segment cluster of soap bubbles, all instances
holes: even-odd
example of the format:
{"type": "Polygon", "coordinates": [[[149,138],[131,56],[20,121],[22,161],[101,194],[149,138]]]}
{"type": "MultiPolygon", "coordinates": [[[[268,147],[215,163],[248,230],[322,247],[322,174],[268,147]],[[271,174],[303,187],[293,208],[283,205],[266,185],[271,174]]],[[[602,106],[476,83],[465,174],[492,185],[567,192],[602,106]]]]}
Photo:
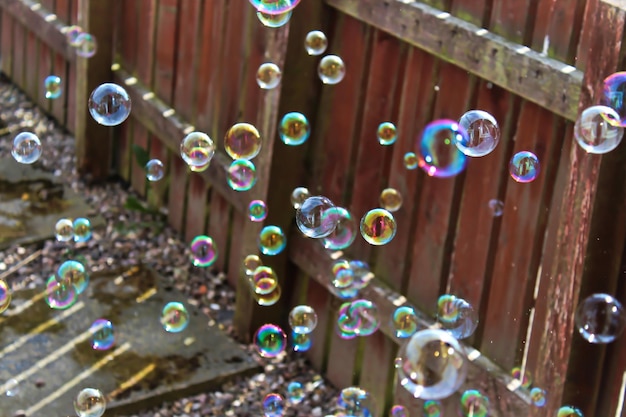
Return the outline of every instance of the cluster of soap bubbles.
{"type": "Polygon", "coordinates": [[[74,47],[78,56],[85,58],[91,58],[97,53],[97,42],[95,36],[89,33],[83,31],[81,27],[76,25],[65,27],[63,30],[70,46],[74,47]]]}
{"type": "Polygon", "coordinates": [[[341,415],[360,417],[374,417],[375,404],[373,396],[366,390],[360,387],[354,386],[353,386],[342,389],[337,399],[337,406],[341,415]]]}
{"type": "Polygon", "coordinates": [[[288,404],[296,405],[302,402],[305,397],[305,391],[302,383],[297,381],[293,381],[288,384],[285,397],[276,392],[266,395],[262,403],[264,415],[267,417],[282,417],[288,404]],[[286,396],[287,401],[284,400],[286,396]]]}
{"type": "Polygon", "coordinates": [[[369,284],[373,277],[368,264],[359,260],[338,259],[331,265],[332,278],[331,282],[334,293],[341,299],[352,299],[357,297],[360,291],[364,289],[369,284]]]}
{"type": "Polygon", "coordinates": [[[245,271],[251,290],[253,296],[257,303],[262,306],[270,306],[276,304],[280,298],[282,291],[278,278],[275,272],[271,267],[263,265],[262,261],[258,255],[251,254],[245,258],[243,264],[245,271]]]}
{"type": "Polygon", "coordinates": [[[376,332],[380,326],[380,317],[377,305],[368,299],[356,299],[342,304],[339,309],[336,324],[337,334],[344,339],[352,339],[358,336],[364,337],[369,336],[376,332]]]}
{"type": "Polygon", "coordinates": [[[58,220],[55,226],[55,236],[58,242],[68,242],[73,240],[74,242],[79,243],[86,242],[90,240],[92,236],[92,228],[89,219],[80,217],[73,220],[72,219],[64,218],[58,220]]]}

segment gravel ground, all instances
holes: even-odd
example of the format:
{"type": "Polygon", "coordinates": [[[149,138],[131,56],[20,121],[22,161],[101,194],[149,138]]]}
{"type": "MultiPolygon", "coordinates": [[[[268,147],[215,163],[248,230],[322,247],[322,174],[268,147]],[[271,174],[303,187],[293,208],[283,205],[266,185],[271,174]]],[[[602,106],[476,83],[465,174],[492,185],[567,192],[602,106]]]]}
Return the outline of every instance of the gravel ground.
{"type": "MultiPolygon", "coordinates": [[[[124,209],[124,202],[131,191],[120,182],[89,186],[81,181],[75,169],[74,140],[31,103],[22,92],[4,80],[0,80],[0,119],[13,130],[2,134],[0,142],[0,158],[9,156],[13,137],[21,131],[33,131],[42,141],[44,153],[37,165],[63,179],[106,219],[106,228],[95,231],[90,242],[75,245],[76,251],[88,261],[88,268],[93,271],[135,263],[139,259],[148,259],[151,266],[164,276],[172,280],[175,286],[188,297],[188,303],[198,306],[208,317],[208,322],[213,320],[233,337],[231,322],[235,303],[235,292],[227,285],[223,274],[214,275],[209,272],[192,267],[188,259],[187,248],[175,231],[145,214],[124,209]]],[[[306,396],[303,402],[286,406],[285,416],[322,416],[334,412],[337,390],[313,371],[302,356],[291,352],[271,361],[261,358],[254,353],[251,346],[242,345],[246,352],[263,366],[264,372],[248,378],[241,378],[225,384],[218,391],[204,393],[143,411],[135,416],[169,417],[174,416],[262,416],[262,398],[273,391],[285,395],[287,383],[298,380],[304,384],[306,396]]],[[[43,250],[40,256],[11,275],[7,279],[13,289],[43,287],[45,278],[53,274],[68,246],[51,239],[41,244],[24,247],[12,247],[0,253],[0,274],[39,249],[43,250]]]]}

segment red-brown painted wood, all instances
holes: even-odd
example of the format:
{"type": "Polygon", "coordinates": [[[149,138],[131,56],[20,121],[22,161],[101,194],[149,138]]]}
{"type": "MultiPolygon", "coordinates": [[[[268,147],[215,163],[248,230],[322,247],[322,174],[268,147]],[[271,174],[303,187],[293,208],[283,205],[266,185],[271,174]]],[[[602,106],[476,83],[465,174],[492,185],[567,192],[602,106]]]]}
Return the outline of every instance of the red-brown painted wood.
{"type": "Polygon", "coordinates": [[[24,88],[26,93],[32,101],[37,101],[39,96],[42,94],[41,90],[43,90],[43,79],[40,83],[38,78],[39,70],[38,72],[39,58],[39,42],[34,33],[27,30],[26,37],[26,53],[25,76],[25,83],[24,88]]]}
{"type": "MultiPolygon", "coordinates": [[[[212,192],[210,202],[205,203],[209,205],[209,216],[207,230],[208,235],[212,237],[217,246],[220,253],[216,262],[215,268],[222,271],[228,266],[227,257],[229,246],[229,237],[232,207],[228,203],[226,199],[216,192],[212,192]]],[[[235,288],[236,282],[234,279],[228,282],[235,288]]],[[[229,280],[236,275],[229,274],[229,280]]]]}
{"type": "Polygon", "coordinates": [[[24,88],[25,82],[25,67],[27,64],[25,63],[26,55],[26,30],[23,25],[16,22],[13,29],[13,50],[13,58],[12,79],[15,84],[21,88],[24,88]]]}
{"type": "Polygon", "coordinates": [[[14,20],[8,13],[2,13],[1,27],[0,25],[1,35],[0,46],[3,52],[2,63],[2,72],[11,78],[13,74],[13,67],[12,63],[14,58],[13,49],[13,38],[14,20]]]}
{"type": "Polygon", "coordinates": [[[318,315],[318,325],[311,334],[312,346],[306,355],[316,369],[323,372],[326,370],[325,363],[326,342],[328,339],[328,330],[329,322],[332,327],[332,315],[328,313],[330,302],[331,296],[329,292],[312,278],[307,278],[308,284],[306,298],[306,303],[316,311],[318,315]]]}
{"type": "Polygon", "coordinates": [[[540,0],[538,3],[533,35],[532,44],[533,49],[546,52],[550,56],[571,64],[574,62],[574,57],[579,41],[580,37],[585,0],[540,0]]]}

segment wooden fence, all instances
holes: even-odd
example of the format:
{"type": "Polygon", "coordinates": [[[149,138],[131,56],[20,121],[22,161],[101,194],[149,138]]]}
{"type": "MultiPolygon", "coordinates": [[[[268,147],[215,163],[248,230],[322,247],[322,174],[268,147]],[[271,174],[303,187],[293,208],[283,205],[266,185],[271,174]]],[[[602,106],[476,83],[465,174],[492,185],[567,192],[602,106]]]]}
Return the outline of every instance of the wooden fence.
{"type": "MultiPolygon", "coordinates": [[[[188,240],[201,233],[210,234],[221,252],[216,268],[227,271],[229,281],[237,290],[236,326],[244,340],[263,322],[285,323],[286,311],[299,302],[315,307],[320,319],[307,357],[339,387],[359,383],[376,397],[380,416],[395,402],[409,406],[412,415],[420,415],[423,402],[410,398],[396,383],[392,364],[398,344],[388,319],[395,306],[407,301],[420,309],[425,325],[431,323],[438,296],[448,291],[466,299],[479,311],[480,325],[469,342],[470,374],[462,389],[479,389],[490,399],[490,416],[554,416],[561,405],[572,404],[589,416],[626,416],[623,406],[626,342],[624,336],[609,346],[590,345],[577,336],[572,317],[579,298],[601,290],[626,300],[626,287],[621,281],[626,223],[626,177],[623,147],[603,157],[585,154],[572,140],[572,124],[581,109],[596,103],[601,80],[625,65],[622,49],[626,5],[620,0],[431,0],[423,2],[400,0],[302,0],[288,25],[274,30],[260,25],[248,0],[43,0],[0,0],[2,71],[76,136],[79,171],[96,180],[106,178],[112,169],[150,201],[166,207],[170,224],[188,240]],[[302,185],[349,209],[356,218],[378,205],[378,191],[389,186],[401,191],[405,204],[395,215],[399,228],[396,238],[384,247],[373,247],[358,239],[345,255],[370,262],[376,277],[363,296],[376,302],[383,317],[381,331],[367,338],[343,340],[334,331],[338,301],[329,290],[330,265],[335,255],[297,233],[289,200],[291,189],[302,185]],[[404,168],[403,154],[414,149],[416,138],[429,121],[441,118],[456,119],[470,107],[490,111],[502,125],[502,143],[491,155],[470,162],[466,171],[453,179],[436,179],[404,168]],[[250,294],[241,262],[246,255],[258,252],[256,238],[262,226],[247,219],[247,203],[254,199],[265,199],[270,209],[266,224],[277,224],[289,232],[287,252],[264,260],[276,270],[284,290],[281,301],[273,307],[257,307],[250,294]],[[221,149],[225,129],[242,120],[256,125],[265,140],[256,160],[258,180],[253,190],[237,193],[226,185],[227,156],[221,149]],[[96,84],[112,80],[126,87],[133,101],[132,115],[118,130],[99,127],[86,115],[86,99],[96,84]],[[318,58],[307,56],[302,45],[306,32],[321,28],[330,38],[329,52],[343,57],[348,73],[339,85],[323,87],[317,78],[318,58]],[[195,129],[209,133],[220,149],[207,172],[190,174],[177,152],[183,135],[195,129]],[[301,111],[312,121],[312,137],[301,147],[289,147],[276,140],[277,119],[288,111],[301,111]],[[513,152],[532,149],[541,161],[541,175],[532,184],[517,184],[508,177],[507,166],[513,152]],[[74,22],[97,37],[100,51],[90,60],[76,58],[61,31],[74,22]],[[160,182],[148,184],[131,151],[136,144],[166,164],[168,176],[160,182]],[[255,78],[257,67],[268,60],[284,68],[282,84],[275,90],[259,90],[255,78]],[[520,365],[536,386],[548,391],[545,407],[532,406],[528,390],[512,379],[510,370],[520,365]],[[53,72],[65,80],[63,100],[50,102],[41,96],[42,79],[53,72]],[[374,138],[379,122],[393,120],[401,132],[397,144],[383,149],[374,138]],[[486,206],[492,197],[504,201],[504,215],[493,218],[486,206]]],[[[459,394],[443,401],[443,415],[458,414],[459,394]]]]}

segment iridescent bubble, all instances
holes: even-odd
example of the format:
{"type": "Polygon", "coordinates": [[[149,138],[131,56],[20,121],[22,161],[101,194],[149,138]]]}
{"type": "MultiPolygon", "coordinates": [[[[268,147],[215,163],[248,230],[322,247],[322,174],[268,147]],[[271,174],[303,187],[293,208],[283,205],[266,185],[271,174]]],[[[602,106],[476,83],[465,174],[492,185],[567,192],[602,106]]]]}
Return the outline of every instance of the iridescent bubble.
{"type": "Polygon", "coordinates": [[[114,327],[110,321],[106,319],[98,319],[91,324],[90,331],[92,335],[91,340],[91,345],[94,350],[103,351],[110,349],[115,343],[114,327]]]}
{"type": "Polygon", "coordinates": [[[308,54],[312,56],[317,56],[323,54],[326,50],[328,45],[328,41],[326,35],[322,32],[318,30],[315,30],[308,33],[305,38],[305,48],[308,54]]]}
{"type": "Polygon", "coordinates": [[[299,404],[304,400],[305,396],[305,392],[302,383],[295,381],[288,383],[287,390],[287,399],[293,404],[299,404]]]}
{"type": "Polygon", "coordinates": [[[290,19],[292,15],[292,11],[287,11],[287,12],[276,14],[269,14],[261,12],[257,12],[257,17],[264,26],[272,28],[276,28],[284,26],[290,19]]]}
{"type": "Polygon", "coordinates": [[[296,224],[301,232],[306,236],[313,238],[323,238],[330,235],[336,227],[338,220],[336,213],[329,211],[335,207],[331,200],[323,196],[313,196],[306,199],[296,211],[296,224]]]}
{"type": "Polygon", "coordinates": [[[441,417],[441,404],[439,401],[435,400],[429,400],[424,403],[424,417],[441,417]]]}
{"type": "Polygon", "coordinates": [[[394,144],[397,139],[397,131],[396,127],[393,123],[389,122],[383,122],[378,126],[377,135],[378,141],[380,144],[385,146],[394,144]]]}
{"type": "Polygon", "coordinates": [[[292,344],[294,352],[304,352],[309,351],[312,345],[312,342],[310,334],[304,334],[296,333],[292,331],[292,344]]]}
{"type": "Polygon", "coordinates": [[[304,114],[297,112],[291,112],[284,115],[279,125],[278,130],[279,137],[286,145],[295,146],[303,144],[310,136],[311,130],[309,122],[304,114]]]}
{"type": "Polygon", "coordinates": [[[405,406],[399,405],[395,405],[393,406],[392,406],[389,413],[390,417],[409,417],[409,413],[405,406]]]}
{"type": "Polygon", "coordinates": [[[376,332],[380,326],[380,319],[378,309],[376,305],[372,301],[363,299],[358,299],[351,302],[350,306],[348,308],[347,314],[349,317],[353,317],[357,319],[359,323],[354,332],[359,336],[368,336],[376,332]]]}
{"type": "Polygon", "coordinates": [[[256,127],[248,123],[237,123],[230,128],[227,132],[224,139],[224,146],[225,150],[232,159],[248,160],[252,159],[258,155],[262,146],[261,136],[256,127]]]}
{"type": "MultiPolygon", "coordinates": [[[[341,338],[345,340],[349,340],[353,339],[357,337],[357,335],[354,330],[347,326],[342,325],[338,320],[335,327],[336,333],[336,334],[341,338]]],[[[342,316],[339,317],[342,318],[342,316]]]]}
{"type": "Polygon", "coordinates": [[[89,281],[89,276],[87,273],[83,264],[74,260],[69,260],[62,263],[59,267],[56,274],[57,281],[60,283],[70,283],[74,288],[77,295],[82,293],[87,288],[89,281]]]}
{"type": "Polygon", "coordinates": [[[277,226],[270,225],[263,228],[259,234],[258,243],[259,248],[262,254],[272,256],[277,255],[283,251],[286,246],[287,242],[286,236],[281,228],[277,226]]]}
{"type": "Polygon", "coordinates": [[[419,324],[417,316],[413,307],[409,306],[400,306],[393,312],[392,319],[393,327],[395,330],[396,337],[401,338],[406,338],[410,337],[417,332],[419,324]]]}
{"type": "Polygon", "coordinates": [[[284,13],[292,10],[299,4],[300,0],[250,0],[250,2],[257,11],[260,12],[272,15],[284,13]]]}
{"type": "Polygon", "coordinates": [[[11,153],[13,157],[18,163],[25,164],[32,164],[38,160],[42,154],[42,145],[40,140],[34,133],[28,132],[21,132],[14,139],[11,153]]]}
{"type": "Polygon", "coordinates": [[[362,388],[353,386],[342,389],[338,398],[337,405],[347,416],[354,417],[373,417],[375,408],[374,400],[370,393],[362,388]]]}
{"type": "Polygon", "coordinates": [[[318,68],[318,74],[320,78],[323,83],[329,85],[333,85],[337,84],[342,81],[345,76],[346,72],[345,65],[343,61],[339,56],[333,55],[327,55],[321,59],[318,68]]]}
{"type": "Polygon", "coordinates": [[[73,237],[74,241],[78,243],[85,242],[89,241],[92,236],[92,229],[90,220],[86,218],[76,218],[73,222],[73,237]]]}
{"type": "Polygon", "coordinates": [[[215,146],[213,141],[207,134],[200,132],[192,132],[185,136],[181,143],[180,148],[181,157],[187,164],[192,171],[197,172],[201,172],[207,169],[215,152],[215,146]]]}
{"type": "Polygon", "coordinates": [[[258,267],[263,265],[263,264],[259,256],[254,254],[251,254],[245,257],[243,263],[247,275],[252,275],[254,272],[258,267]]]}
{"type": "Polygon", "coordinates": [[[397,229],[396,221],[391,213],[384,209],[379,208],[368,211],[362,218],[360,224],[360,230],[363,237],[369,244],[378,246],[387,244],[395,237],[397,229]]]}
{"type": "Polygon", "coordinates": [[[153,182],[161,180],[164,176],[165,172],[164,165],[159,159],[152,159],[147,162],[145,167],[146,175],[147,179],[153,182]]]}
{"type": "Polygon", "coordinates": [[[538,407],[543,407],[546,403],[546,394],[545,390],[542,389],[537,387],[533,387],[530,392],[530,397],[533,404],[534,405],[538,407]]]}
{"type": "Polygon", "coordinates": [[[83,32],[77,36],[75,41],[76,45],[76,54],[81,57],[86,58],[91,58],[96,54],[97,50],[97,42],[95,37],[91,34],[83,32]]]}
{"type": "Polygon", "coordinates": [[[353,280],[352,287],[358,290],[365,288],[369,283],[373,277],[373,275],[368,264],[362,261],[358,260],[351,260],[349,263],[350,268],[353,272],[353,280]]]}
{"type": "Polygon", "coordinates": [[[296,210],[300,208],[304,202],[311,196],[309,190],[304,187],[296,187],[292,192],[290,199],[293,206],[296,210]]]}
{"type": "Polygon", "coordinates": [[[73,224],[72,220],[65,218],[61,218],[63,219],[59,219],[55,225],[55,234],[57,241],[64,242],[71,241],[74,237],[74,233],[73,224]]]}
{"type": "Polygon", "coordinates": [[[280,68],[276,64],[272,63],[264,63],[260,65],[257,71],[257,84],[263,89],[273,89],[277,87],[280,83],[282,77],[282,73],[280,68]]]}
{"type": "Polygon", "coordinates": [[[317,315],[314,309],[307,305],[298,305],[291,310],[289,314],[289,325],[295,333],[302,334],[308,334],[312,332],[317,325],[318,319],[317,315]]]}
{"type": "Polygon", "coordinates": [[[574,128],[574,137],[577,143],[586,151],[593,154],[604,154],[613,150],[620,144],[624,134],[624,129],[619,125],[621,124],[620,117],[615,110],[606,106],[596,105],[583,110],[576,122],[574,128]]]}
{"type": "Polygon", "coordinates": [[[54,75],[50,75],[45,78],[44,83],[44,90],[46,99],[56,99],[60,97],[62,93],[61,78],[54,75]]]}
{"type": "Polygon", "coordinates": [[[462,415],[465,417],[487,417],[489,413],[489,402],[488,398],[483,395],[480,391],[471,389],[473,390],[467,390],[462,394],[461,401],[461,405],[462,415]]]}
{"type": "Polygon", "coordinates": [[[460,340],[470,337],[474,332],[478,325],[478,315],[470,304],[466,301],[453,295],[445,294],[439,297],[437,304],[437,319],[444,330],[448,331],[451,335],[460,340]]]}
{"type": "Polygon", "coordinates": [[[179,302],[169,302],[163,307],[160,322],[165,330],[170,333],[176,333],[181,332],[186,329],[189,323],[189,314],[185,306],[179,302]]]}
{"type": "Polygon", "coordinates": [[[540,171],[540,164],[536,155],[528,151],[522,151],[515,154],[512,158],[509,164],[509,171],[512,178],[516,181],[522,183],[526,183],[531,182],[536,179],[540,171]]]}
{"type": "Polygon", "coordinates": [[[464,350],[457,340],[448,332],[437,329],[426,329],[417,332],[400,348],[395,364],[400,384],[412,395],[416,398],[439,400],[451,395],[464,383],[467,373],[467,364],[464,350]]]}
{"type": "Polygon", "coordinates": [[[590,343],[597,344],[605,344],[613,342],[623,331],[626,324],[626,314],[620,302],[609,294],[594,294],[584,299],[578,306],[575,315],[575,324],[581,336],[590,343]]]}
{"type": "Polygon", "coordinates": [[[46,293],[45,300],[49,307],[60,310],[66,309],[74,305],[77,299],[77,294],[73,285],[69,282],[65,281],[61,282],[57,281],[57,279],[54,275],[49,277],[46,286],[46,293]]]}
{"type": "Polygon", "coordinates": [[[466,141],[459,141],[455,143],[458,149],[466,155],[472,157],[481,157],[490,153],[495,149],[499,142],[501,133],[497,121],[490,113],[480,110],[470,110],[463,115],[459,120],[459,124],[467,133],[466,141]]]}
{"type": "Polygon", "coordinates": [[[286,345],[286,336],[282,329],[278,326],[273,324],[265,324],[256,331],[253,338],[256,350],[259,355],[266,358],[273,358],[285,351],[286,345]]]}
{"type": "Polygon", "coordinates": [[[460,151],[456,145],[459,142],[467,142],[468,138],[467,133],[457,122],[450,120],[443,119],[434,121],[428,124],[424,130],[417,146],[418,165],[430,176],[445,178],[457,175],[464,170],[467,164],[467,156],[460,151]]]}
{"type": "Polygon", "coordinates": [[[77,47],[78,45],[77,40],[79,35],[83,33],[83,31],[81,27],[76,25],[72,25],[64,28],[63,31],[66,35],[69,45],[73,47],[77,47]]]}
{"type": "Polygon", "coordinates": [[[228,176],[227,181],[231,189],[238,191],[248,191],[255,185],[257,178],[255,165],[249,160],[238,159],[232,162],[228,169],[228,176]]]}
{"type": "Polygon", "coordinates": [[[557,417],[584,417],[582,411],[575,407],[567,405],[568,406],[562,406],[557,412],[557,417]]]}
{"type": "Polygon", "coordinates": [[[285,406],[283,397],[279,394],[275,393],[271,393],[266,395],[263,401],[263,409],[265,417],[279,417],[283,416],[285,406]]]}
{"type": "Polygon", "coordinates": [[[211,237],[204,235],[198,235],[190,242],[191,260],[194,266],[201,267],[208,267],[214,264],[218,256],[218,249],[216,244],[211,237]]]}
{"type": "Polygon", "coordinates": [[[104,413],[106,409],[106,398],[100,390],[92,388],[83,388],[74,400],[74,408],[78,417],[101,417],[104,413]]]}
{"type": "Polygon", "coordinates": [[[380,200],[381,207],[385,209],[390,212],[394,212],[398,211],[401,207],[403,202],[402,196],[399,191],[393,188],[386,188],[381,192],[379,200],[380,200]]]}
{"type": "Polygon", "coordinates": [[[16,397],[20,392],[19,381],[16,379],[11,379],[7,380],[5,384],[4,383],[5,389],[5,390],[4,394],[8,397],[16,397]]]}
{"type": "Polygon", "coordinates": [[[266,203],[262,200],[254,200],[249,203],[248,209],[248,213],[249,219],[253,222],[261,222],[266,219],[267,215],[267,207],[266,203]]]}
{"type": "Polygon", "coordinates": [[[125,89],[118,85],[113,83],[104,83],[94,89],[90,96],[88,103],[89,112],[95,121],[101,125],[110,126],[114,126],[119,125],[127,119],[131,110],[131,100],[125,89]]]}
{"type": "Polygon", "coordinates": [[[626,128],[626,107],[624,101],[624,95],[626,92],[626,72],[617,72],[606,78],[603,83],[603,93],[600,98],[600,104],[612,108],[617,112],[618,116],[619,125],[626,128]]]}
{"type": "Polygon", "coordinates": [[[345,269],[337,269],[334,273],[332,283],[333,287],[339,290],[347,289],[351,287],[354,280],[354,275],[353,271],[349,268],[345,269]]]}
{"type": "Polygon", "coordinates": [[[322,243],[325,248],[331,250],[342,250],[347,248],[355,241],[357,234],[357,227],[356,222],[348,210],[341,207],[336,207],[331,209],[331,215],[336,218],[337,221],[335,229],[327,236],[322,239],[322,243]]]}
{"type": "Polygon", "coordinates": [[[265,294],[259,294],[254,291],[253,295],[258,305],[263,306],[271,306],[277,303],[281,297],[282,291],[281,287],[278,283],[274,290],[269,293],[265,294]]]}
{"type": "Polygon", "coordinates": [[[0,279],[0,314],[7,310],[10,305],[12,297],[11,289],[5,280],[0,279]]]}
{"type": "Polygon", "coordinates": [[[504,209],[504,204],[501,200],[495,199],[491,199],[488,204],[489,209],[491,213],[494,217],[498,217],[502,216],[504,209]]]}
{"type": "Polygon", "coordinates": [[[415,153],[411,152],[407,152],[404,156],[404,164],[407,169],[412,170],[416,170],[419,165],[419,161],[415,153]]]}
{"type": "Polygon", "coordinates": [[[520,381],[522,387],[528,389],[532,384],[532,377],[528,371],[525,372],[522,381],[522,369],[519,367],[514,367],[511,371],[511,375],[515,380],[520,381]]]}
{"type": "Polygon", "coordinates": [[[255,293],[262,295],[269,294],[274,291],[278,284],[278,279],[273,268],[266,266],[260,266],[255,269],[250,279],[252,287],[255,293]]]}

